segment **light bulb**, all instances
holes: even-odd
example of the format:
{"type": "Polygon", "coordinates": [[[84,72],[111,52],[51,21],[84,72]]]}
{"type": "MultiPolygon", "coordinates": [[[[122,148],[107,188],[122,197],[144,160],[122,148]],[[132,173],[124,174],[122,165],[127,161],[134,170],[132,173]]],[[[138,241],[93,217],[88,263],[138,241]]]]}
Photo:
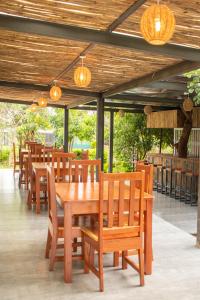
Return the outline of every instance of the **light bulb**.
{"type": "Polygon", "coordinates": [[[161,28],[161,25],[160,18],[155,18],[155,28],[156,32],[160,32],[161,28]]]}

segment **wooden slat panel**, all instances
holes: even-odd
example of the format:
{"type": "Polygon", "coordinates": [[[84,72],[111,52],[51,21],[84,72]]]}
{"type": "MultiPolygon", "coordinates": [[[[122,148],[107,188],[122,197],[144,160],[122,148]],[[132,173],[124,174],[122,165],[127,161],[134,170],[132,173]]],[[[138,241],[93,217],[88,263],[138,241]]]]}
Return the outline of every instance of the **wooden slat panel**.
{"type": "Polygon", "coordinates": [[[183,127],[184,121],[184,116],[181,111],[177,110],[169,110],[171,111],[166,111],[154,112],[148,115],[147,118],[147,127],[150,128],[174,128],[183,127]]]}

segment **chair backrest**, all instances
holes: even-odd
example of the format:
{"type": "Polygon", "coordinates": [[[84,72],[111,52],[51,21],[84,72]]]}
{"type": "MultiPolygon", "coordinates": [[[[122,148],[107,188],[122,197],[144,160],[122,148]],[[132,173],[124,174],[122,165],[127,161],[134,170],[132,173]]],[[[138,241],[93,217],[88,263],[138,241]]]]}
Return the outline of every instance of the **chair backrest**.
{"type": "Polygon", "coordinates": [[[15,143],[13,143],[13,155],[14,165],[16,162],[16,150],[15,143]]]}
{"type": "Polygon", "coordinates": [[[82,151],[81,156],[81,160],[85,160],[84,159],[88,160],[89,158],[89,153],[87,149],[86,151],[82,151]]]}
{"type": "Polygon", "coordinates": [[[90,180],[91,182],[98,181],[99,175],[99,173],[101,169],[101,160],[97,159],[98,160],[88,160],[85,159],[81,160],[74,160],[69,162],[69,177],[71,182],[86,182],[90,180]]]}
{"type": "Polygon", "coordinates": [[[28,179],[31,186],[32,188],[33,184],[33,176],[32,161],[32,157],[30,151],[28,154],[28,179]]]}
{"type": "Polygon", "coordinates": [[[119,231],[115,230],[113,237],[120,231],[122,233],[131,235],[136,233],[140,236],[142,236],[143,227],[144,199],[144,191],[145,171],[140,172],[120,173],[106,173],[100,172],[99,181],[99,200],[100,198],[99,207],[99,239],[102,240],[103,235],[110,233],[108,230],[103,230],[106,228],[110,229],[118,227],[119,231]],[[107,211],[106,213],[107,217],[107,221],[105,225],[105,219],[104,200],[108,200],[107,211]]]}
{"type": "Polygon", "coordinates": [[[54,151],[55,151],[53,147],[46,147],[44,148],[43,148],[42,152],[43,162],[48,162],[48,163],[52,161],[52,156],[54,151]]]}
{"type": "Polygon", "coordinates": [[[55,163],[57,164],[56,167],[56,182],[65,181],[66,177],[69,173],[69,161],[76,158],[76,154],[74,153],[55,152],[54,152],[53,151],[52,158],[52,164],[55,169],[55,163]]]}
{"type": "Polygon", "coordinates": [[[55,179],[54,168],[49,166],[47,166],[47,182],[48,200],[48,206],[49,218],[53,225],[53,229],[56,230],[57,230],[58,226],[57,215],[57,209],[56,198],[55,183],[55,179]]]}
{"type": "Polygon", "coordinates": [[[147,165],[138,163],[136,165],[136,171],[140,171],[144,170],[145,172],[145,184],[144,191],[147,193],[152,195],[153,193],[153,165],[151,164],[147,165]]]}
{"type": "Polygon", "coordinates": [[[40,144],[36,144],[38,145],[35,145],[34,154],[36,155],[35,160],[37,162],[42,162],[43,160],[43,150],[44,146],[40,144]]]}

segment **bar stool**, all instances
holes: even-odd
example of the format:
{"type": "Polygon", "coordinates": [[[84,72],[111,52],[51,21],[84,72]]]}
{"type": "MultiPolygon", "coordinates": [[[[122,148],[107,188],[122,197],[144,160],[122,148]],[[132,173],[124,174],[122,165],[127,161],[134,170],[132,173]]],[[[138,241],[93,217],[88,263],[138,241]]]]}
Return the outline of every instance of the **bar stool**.
{"type": "Polygon", "coordinates": [[[173,169],[172,165],[173,159],[170,157],[166,157],[165,160],[165,168],[163,170],[163,193],[164,193],[171,196],[172,194],[173,186],[172,182],[173,174],[173,169]]]}
{"type": "Polygon", "coordinates": [[[164,170],[163,161],[163,157],[159,156],[157,161],[156,170],[156,188],[157,192],[162,192],[163,190],[163,168],[164,170]]]}
{"type": "Polygon", "coordinates": [[[174,195],[175,199],[180,199],[178,200],[183,201],[185,200],[184,187],[184,177],[185,173],[184,166],[184,159],[180,158],[176,158],[175,161],[174,178],[174,195]]]}
{"type": "Polygon", "coordinates": [[[198,197],[198,178],[199,174],[198,169],[198,161],[194,159],[188,159],[187,161],[185,177],[185,203],[190,204],[193,206],[195,206],[197,205],[198,197]]]}

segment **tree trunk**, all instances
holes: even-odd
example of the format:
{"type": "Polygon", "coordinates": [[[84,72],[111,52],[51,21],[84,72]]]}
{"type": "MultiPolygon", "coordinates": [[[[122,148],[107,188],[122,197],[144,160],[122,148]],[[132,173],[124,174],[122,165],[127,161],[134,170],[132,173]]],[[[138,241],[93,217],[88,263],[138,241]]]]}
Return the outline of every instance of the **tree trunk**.
{"type": "Polygon", "coordinates": [[[183,158],[187,158],[188,147],[187,147],[190,134],[192,127],[192,114],[191,112],[187,113],[185,112],[186,119],[185,120],[183,129],[179,142],[176,144],[175,145],[176,148],[178,153],[178,157],[183,158]]]}

